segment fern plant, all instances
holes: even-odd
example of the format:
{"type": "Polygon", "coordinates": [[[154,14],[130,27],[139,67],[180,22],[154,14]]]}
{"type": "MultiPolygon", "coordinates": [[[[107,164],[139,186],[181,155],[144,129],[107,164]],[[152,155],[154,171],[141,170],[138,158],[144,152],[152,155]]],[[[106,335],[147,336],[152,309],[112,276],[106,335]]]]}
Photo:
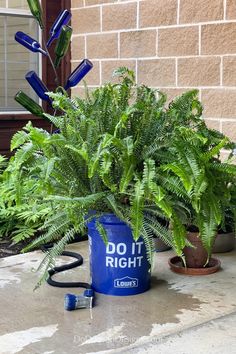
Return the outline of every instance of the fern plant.
{"type": "Polygon", "coordinates": [[[210,258],[212,249],[217,232],[218,227],[223,223],[225,215],[226,205],[232,206],[232,198],[235,193],[236,171],[236,166],[228,162],[222,163],[219,158],[220,153],[222,149],[232,149],[234,144],[220,134],[214,134],[214,140],[209,132],[206,133],[205,128],[197,131],[188,127],[182,126],[176,129],[168,155],[167,160],[160,168],[160,179],[168,181],[165,185],[172,195],[174,193],[179,200],[183,203],[190,212],[186,214],[182,222],[186,232],[189,228],[194,227],[198,230],[202,243],[208,254],[207,264],[210,258]],[[170,189],[168,184],[171,179],[173,182],[170,189]]]}
{"type": "MultiPolygon", "coordinates": [[[[166,98],[164,94],[144,86],[136,86],[133,73],[125,68],[121,68],[114,73],[121,79],[118,84],[107,84],[90,93],[86,90],[86,99],[70,98],[64,93],[50,93],[54,107],[59,116],[44,114],[60,132],[52,135],[41,129],[33,127],[30,123],[13,137],[12,148],[16,152],[4,173],[4,181],[1,188],[5,189],[4,213],[10,213],[18,224],[14,231],[14,237],[17,241],[27,235],[31,238],[34,230],[39,230],[40,234],[26,247],[25,251],[49,242],[55,242],[54,248],[47,252],[40,267],[46,270],[54,265],[56,256],[62,252],[66,244],[78,233],[84,233],[87,221],[92,217],[90,211],[95,210],[98,217],[104,213],[111,212],[124,221],[132,228],[134,240],[142,236],[146,245],[148,258],[151,263],[153,251],[153,234],[159,237],[173,248],[178,256],[183,257],[183,248],[189,244],[186,238],[186,226],[196,220],[194,213],[206,205],[206,190],[211,190],[209,181],[212,175],[215,179],[217,173],[222,184],[222,175],[229,176],[225,186],[226,190],[235,170],[232,166],[221,164],[215,157],[223,147],[232,149],[233,145],[219,133],[208,129],[201,118],[202,107],[198,99],[196,90],[188,92],[176,99],[166,109],[166,98]],[[171,229],[164,227],[161,219],[170,220],[171,229]]],[[[97,223],[97,228],[106,243],[107,235],[101,224],[97,223]]],[[[219,223],[218,209],[214,209],[214,220],[219,223]]],[[[211,192],[214,207],[215,203],[214,188],[211,192]]],[[[212,209],[206,209],[208,214],[212,216],[212,209]]],[[[206,222],[201,229],[206,233],[206,222]]],[[[206,220],[205,210],[202,216],[206,220]]],[[[44,272],[43,279],[48,274],[44,272]]],[[[207,240],[205,245],[210,246],[207,240]]]]}
{"type": "MultiPolygon", "coordinates": [[[[158,179],[158,170],[170,142],[169,136],[175,132],[169,127],[170,114],[165,108],[166,97],[162,94],[145,86],[135,86],[133,73],[122,67],[116,73],[121,79],[119,84],[108,84],[87,95],[86,99],[75,98],[71,99],[62,93],[50,94],[55,109],[62,114],[58,116],[45,115],[61,133],[51,135],[41,129],[35,128],[29,123],[24,129],[16,134],[12,141],[12,149],[17,152],[6,170],[14,169],[17,181],[20,185],[24,180],[28,186],[32,185],[27,194],[20,195],[24,204],[31,195],[35,202],[33,209],[31,202],[25,210],[18,210],[16,214],[17,219],[23,218],[28,226],[34,215],[45,218],[44,210],[50,209],[44,222],[40,228],[41,234],[25,250],[31,249],[47,242],[55,242],[55,246],[47,253],[41,265],[45,270],[54,265],[56,255],[60,254],[68,242],[78,233],[83,233],[89,218],[89,210],[96,210],[97,216],[108,212],[112,212],[131,227],[135,241],[142,235],[146,246],[148,258],[151,263],[153,251],[153,235],[157,235],[176,250],[179,257],[186,242],[179,214],[183,214],[187,211],[167,193],[158,179]],[[172,217],[175,233],[164,227],[160,221],[160,217],[166,219],[172,217]]],[[[96,225],[106,243],[107,235],[101,224],[96,225]]],[[[18,239],[22,238],[22,232],[18,227],[18,239]]],[[[196,93],[191,93],[192,101],[196,100],[196,93]]],[[[15,188],[13,202],[17,205],[15,188]]]]}
{"type": "MultiPolygon", "coordinates": [[[[149,261],[151,262],[153,250],[152,234],[156,234],[172,245],[171,233],[156,220],[156,212],[167,217],[173,208],[164,198],[164,192],[156,180],[157,162],[151,157],[155,155],[148,151],[149,142],[154,140],[161,125],[158,121],[163,111],[164,96],[146,87],[139,87],[135,89],[133,73],[122,67],[118,73],[122,77],[121,84],[108,84],[98,89],[86,99],[70,99],[62,93],[52,94],[55,109],[61,112],[61,116],[45,115],[61,133],[51,135],[44,130],[32,127],[30,123],[13,137],[11,146],[15,154],[4,173],[5,179],[5,213],[13,212],[17,221],[25,220],[25,227],[16,227],[14,234],[15,241],[33,234],[32,224],[42,233],[26,249],[37,247],[43,243],[56,242],[52,250],[47,253],[42,264],[46,269],[54,264],[55,257],[76,234],[84,232],[87,216],[90,210],[96,210],[98,216],[111,211],[132,228],[135,241],[142,235],[145,242],[149,261]],[[7,190],[12,198],[7,199],[7,190]],[[44,224],[39,225],[44,218],[44,224]]],[[[105,242],[107,241],[106,233],[101,224],[96,224],[105,242]]]]}
{"type": "MultiPolygon", "coordinates": [[[[42,225],[44,221],[49,215],[51,211],[50,205],[44,201],[44,197],[49,193],[47,186],[48,170],[45,165],[46,161],[43,157],[33,153],[29,148],[29,143],[24,148],[16,152],[15,156],[10,159],[10,161],[5,160],[4,167],[0,176],[0,192],[1,196],[0,205],[0,233],[1,237],[12,237],[14,242],[23,241],[33,237],[38,230],[42,225]],[[27,157],[32,156],[26,165],[27,157]]],[[[14,147],[15,141],[22,141],[22,137],[28,134],[24,131],[16,133],[12,141],[12,147],[14,147]]],[[[27,127],[32,126],[29,123],[27,127]]]]}

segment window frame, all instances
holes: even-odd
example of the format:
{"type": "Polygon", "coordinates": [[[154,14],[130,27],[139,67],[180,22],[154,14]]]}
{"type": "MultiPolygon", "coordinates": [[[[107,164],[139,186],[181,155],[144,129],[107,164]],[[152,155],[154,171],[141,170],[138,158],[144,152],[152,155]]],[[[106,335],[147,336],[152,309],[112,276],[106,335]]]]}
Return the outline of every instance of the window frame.
{"type": "MultiPolygon", "coordinates": [[[[27,18],[33,19],[34,18],[30,11],[30,10],[23,9],[5,8],[0,8],[0,16],[27,18]]],[[[28,111],[24,110],[19,110],[9,109],[9,111],[1,111],[0,109],[0,121],[2,116],[9,115],[26,115],[28,111]]],[[[39,76],[42,77],[42,57],[40,54],[37,59],[38,69],[39,76]]],[[[41,33],[39,29],[37,27],[37,40],[41,41],[41,33]]]]}
{"type": "MultiPolygon", "coordinates": [[[[31,114],[21,111],[23,112],[13,112],[15,113],[3,112],[0,116],[0,154],[7,156],[11,156],[13,152],[10,152],[10,142],[12,137],[16,132],[24,127],[29,120],[33,122],[34,126],[41,127],[41,128],[50,130],[50,125],[48,121],[42,118],[36,117],[31,114]]],[[[44,15],[45,29],[47,36],[55,17],[59,11],[66,9],[71,10],[71,0],[41,0],[44,15]]],[[[42,59],[42,78],[44,83],[48,87],[49,91],[54,89],[52,82],[54,78],[53,72],[48,59],[44,56],[42,59]]],[[[70,49],[61,64],[60,69],[58,72],[60,80],[62,84],[65,82],[71,71],[71,52],[70,49]]],[[[43,107],[45,111],[50,113],[50,108],[47,103],[43,103],[43,107]]],[[[53,52],[55,45],[54,41],[51,46],[49,51],[53,52]]]]}
{"type": "MultiPolygon", "coordinates": [[[[48,34],[52,23],[55,18],[55,15],[60,11],[66,9],[71,10],[71,0],[57,0],[55,5],[55,0],[41,0],[44,15],[45,31],[48,34]],[[59,6],[57,12],[54,11],[56,6],[59,6]]],[[[49,60],[47,58],[40,55],[39,58],[39,73],[46,86],[48,87],[49,91],[53,89],[52,85],[50,83],[51,80],[52,82],[53,72],[51,68],[49,60]]],[[[30,113],[22,110],[23,111],[0,111],[0,122],[6,120],[39,120],[39,118],[34,116],[30,113]]],[[[70,64],[71,54],[69,50],[63,61],[58,74],[61,82],[64,82],[66,78],[70,74],[71,68],[71,62],[70,64]]],[[[21,9],[16,9],[0,8],[0,13],[8,16],[13,16],[17,14],[17,16],[33,18],[33,17],[29,10],[21,9]]],[[[50,111],[49,105],[43,102],[42,104],[45,111],[50,111]]],[[[39,41],[41,41],[41,32],[39,29],[39,41]]],[[[55,44],[55,42],[50,49],[50,53],[53,49],[55,44]]]]}

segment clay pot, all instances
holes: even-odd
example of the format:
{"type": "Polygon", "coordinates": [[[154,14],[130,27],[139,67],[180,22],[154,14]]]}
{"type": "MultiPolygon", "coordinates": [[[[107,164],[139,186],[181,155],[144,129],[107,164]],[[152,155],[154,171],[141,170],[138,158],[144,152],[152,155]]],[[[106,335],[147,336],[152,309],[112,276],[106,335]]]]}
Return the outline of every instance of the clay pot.
{"type": "Polygon", "coordinates": [[[186,260],[186,264],[188,268],[202,268],[206,264],[208,257],[207,251],[203,247],[201,239],[199,237],[199,233],[194,232],[190,232],[186,235],[188,239],[195,248],[189,247],[185,247],[183,251],[186,260]]]}
{"type": "Polygon", "coordinates": [[[215,241],[212,252],[215,253],[219,253],[228,252],[233,250],[235,246],[235,233],[233,232],[229,233],[218,233],[216,238],[215,241]]]}
{"type": "Polygon", "coordinates": [[[171,249],[171,247],[167,245],[158,237],[154,237],[155,251],[157,252],[161,252],[166,251],[170,249],[171,249]]]}
{"type": "Polygon", "coordinates": [[[221,265],[221,264],[219,260],[215,258],[211,258],[207,267],[201,268],[188,268],[184,267],[183,263],[180,257],[176,256],[171,258],[168,261],[170,267],[172,271],[179,274],[188,275],[208,275],[216,272],[220,269],[221,265]]]}

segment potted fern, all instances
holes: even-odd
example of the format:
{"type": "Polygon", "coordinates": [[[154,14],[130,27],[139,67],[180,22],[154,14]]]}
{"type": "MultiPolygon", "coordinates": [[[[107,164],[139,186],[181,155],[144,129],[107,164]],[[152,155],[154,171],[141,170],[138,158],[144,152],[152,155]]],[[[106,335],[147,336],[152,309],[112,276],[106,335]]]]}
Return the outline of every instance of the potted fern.
{"type": "Polygon", "coordinates": [[[47,277],[47,269],[54,266],[56,256],[60,254],[68,242],[88,227],[90,236],[91,259],[95,258],[95,263],[91,264],[93,286],[98,291],[111,294],[133,294],[147,290],[150,285],[150,266],[153,254],[153,235],[157,236],[173,248],[179,258],[185,263],[183,252],[186,246],[191,246],[191,242],[186,238],[186,231],[191,226],[197,227],[207,253],[203,266],[209,262],[216,229],[222,220],[219,205],[221,197],[216,186],[226,178],[228,182],[223,185],[226,193],[229,181],[235,176],[235,167],[228,164],[221,164],[217,156],[222,148],[232,148],[232,143],[221,134],[208,129],[201,118],[202,108],[195,90],[186,93],[172,102],[169,107],[165,109],[166,95],[147,87],[135,85],[134,73],[125,68],[120,68],[115,73],[121,81],[117,84],[107,84],[90,93],[86,90],[86,99],[76,98],[70,99],[65,92],[53,93],[49,94],[58,115],[43,114],[60,132],[52,135],[41,129],[34,128],[30,123],[13,137],[12,148],[17,151],[11,162],[18,172],[18,182],[28,180],[40,186],[34,195],[34,212],[35,214],[43,201],[43,209],[49,208],[48,216],[40,229],[41,235],[28,245],[25,250],[29,250],[49,242],[54,242],[54,247],[47,252],[40,266],[45,270],[42,280],[47,277]],[[127,276],[127,268],[138,271],[127,276]],[[126,271],[117,277],[116,269],[126,271]],[[99,268],[104,265],[100,274],[99,268]],[[162,225],[170,225],[169,229],[162,225]],[[210,200],[211,208],[207,207],[210,200]]]}
{"type": "MultiPolygon", "coordinates": [[[[80,233],[87,227],[90,238],[92,285],[99,292],[116,295],[128,295],[146,291],[150,285],[150,266],[153,254],[153,235],[160,237],[180,254],[181,250],[179,243],[172,239],[171,232],[158,221],[157,215],[167,218],[171,213],[175,213],[175,204],[165,198],[164,190],[158,181],[156,172],[159,163],[156,157],[158,149],[162,150],[163,146],[159,144],[161,123],[164,110],[164,100],[162,95],[144,86],[136,87],[133,73],[122,67],[115,73],[120,79],[120,84],[108,84],[87,95],[85,99],[75,98],[71,99],[64,93],[50,93],[54,108],[62,115],[57,116],[45,115],[61,133],[52,135],[43,130],[35,128],[30,124],[22,132],[18,132],[13,140],[16,151],[15,162],[20,158],[22,170],[32,172],[32,163],[37,164],[36,156],[40,157],[41,164],[37,165],[39,177],[41,175],[40,168],[48,171],[46,181],[36,178],[35,182],[45,185],[48,195],[44,200],[52,209],[42,228],[45,232],[34,240],[25,250],[53,241],[55,245],[46,255],[41,265],[46,270],[54,265],[56,256],[61,253],[67,243],[74,238],[75,234],[80,233]]],[[[178,223],[178,214],[174,220],[178,223]]]]}
{"type": "MultiPolygon", "coordinates": [[[[236,186],[235,181],[229,180],[229,181],[225,178],[224,185],[225,183],[228,185],[227,192],[227,198],[223,198],[225,203],[222,208],[222,221],[217,234],[213,248],[213,253],[217,253],[228,252],[234,249],[235,245],[235,235],[236,213],[236,186]]],[[[226,161],[230,163],[232,160],[233,155],[231,154],[226,161]]]]}
{"type": "Polygon", "coordinates": [[[235,219],[236,218],[231,215],[230,214],[229,218],[226,218],[226,223],[219,228],[214,244],[213,248],[212,253],[221,253],[228,252],[232,251],[235,247],[235,219]]]}
{"type": "MultiPolygon", "coordinates": [[[[87,225],[95,240],[98,232],[104,242],[104,253],[125,255],[128,241],[135,240],[130,247],[130,257],[126,256],[128,267],[124,266],[124,258],[116,257],[113,264],[110,256],[106,258],[108,273],[112,273],[111,268],[131,268],[134,263],[141,269],[139,281],[137,273],[121,276],[113,281],[114,294],[131,294],[147,290],[149,286],[150,270],[153,248],[153,233],[175,247],[177,254],[181,251],[178,243],[172,243],[171,233],[163,227],[156,218],[157,211],[167,217],[172,213],[172,205],[166,201],[163,189],[157,182],[156,174],[157,162],[155,158],[158,147],[156,136],[160,133],[164,100],[162,95],[146,87],[134,88],[134,75],[123,67],[118,74],[124,78],[120,85],[108,85],[95,91],[93,95],[85,100],[69,99],[66,91],[77,84],[93,66],[89,60],[85,59],[71,74],[64,87],[57,87],[58,94],[51,94],[49,99],[46,93],[47,89],[36,73],[31,71],[26,74],[25,78],[40,98],[53,104],[55,116],[45,114],[42,108],[21,90],[15,95],[15,100],[34,115],[47,118],[59,130],[59,134],[51,135],[28,124],[26,128],[14,137],[12,147],[17,150],[11,166],[18,177],[27,179],[39,201],[43,201],[45,211],[49,205],[48,216],[42,228],[47,231],[37,238],[28,249],[50,241],[56,242],[55,246],[47,254],[41,265],[47,268],[54,264],[55,256],[61,253],[65,245],[78,232],[82,232],[87,225]],[[124,230],[125,240],[115,245],[115,240],[111,239],[115,225],[119,225],[115,238],[119,237],[119,228],[124,230]],[[44,181],[43,168],[47,169],[44,181]],[[131,96],[134,89],[135,97],[131,96]],[[45,199],[45,193],[50,196],[45,199]],[[34,189],[34,185],[41,186],[34,189]],[[141,288],[139,282],[144,283],[141,288]],[[155,143],[150,145],[150,140],[155,143]]],[[[72,30],[68,24],[72,15],[65,9],[56,19],[50,31],[50,37],[47,41],[43,32],[43,48],[32,38],[19,30],[15,35],[16,41],[31,51],[40,53],[48,57],[55,74],[55,84],[59,86],[57,69],[69,46],[72,30]],[[49,51],[52,41],[58,38],[53,62],[49,51]]],[[[30,10],[43,30],[42,10],[39,1],[28,0],[30,10]]],[[[110,289],[98,288],[93,279],[93,284],[97,291],[111,293],[110,289]]],[[[22,212],[23,218],[29,216],[30,209],[26,213],[22,212]]],[[[96,246],[102,240],[97,237],[96,246]]],[[[91,241],[91,250],[96,250],[91,241]]],[[[35,205],[32,215],[38,207],[35,205]]]]}
{"type": "MultiPolygon", "coordinates": [[[[16,151],[13,162],[19,166],[18,170],[24,172],[23,179],[29,178],[40,184],[41,190],[49,196],[43,199],[44,207],[50,206],[49,215],[40,231],[45,233],[33,241],[25,250],[53,241],[55,245],[46,255],[40,267],[45,269],[43,279],[48,276],[46,270],[54,265],[56,256],[62,252],[66,244],[78,233],[83,233],[87,225],[89,229],[91,249],[95,251],[90,258],[97,257],[97,261],[91,266],[94,280],[98,270],[97,264],[105,263],[104,269],[110,269],[105,274],[110,276],[116,268],[125,269],[143,263],[145,268],[141,273],[147,275],[138,283],[143,284],[141,292],[148,289],[150,278],[150,266],[153,254],[153,235],[157,236],[173,248],[178,256],[183,258],[183,248],[191,243],[187,241],[183,220],[187,221],[191,208],[191,203],[186,203],[186,191],[166,163],[176,159],[176,143],[184,132],[198,131],[198,138],[201,130],[205,135],[210,134],[200,117],[202,110],[195,91],[188,92],[177,99],[166,109],[164,95],[145,86],[136,86],[133,73],[125,68],[119,68],[115,74],[121,79],[118,84],[106,84],[90,94],[86,91],[86,99],[76,98],[71,99],[64,93],[50,93],[54,108],[62,115],[56,116],[44,114],[45,118],[49,119],[61,133],[52,135],[29,124],[23,131],[17,133],[13,139],[12,146],[16,151]],[[125,239],[119,239],[122,228],[125,239]],[[37,179],[32,171],[37,171],[37,179]],[[115,224],[116,232],[111,230],[115,224]],[[134,240],[137,246],[131,246],[134,240]],[[143,242],[141,249],[138,242],[143,242]],[[167,229],[170,220],[171,228],[167,229]],[[131,255],[127,256],[128,248],[131,255]],[[178,129],[180,124],[183,130],[178,129]]],[[[113,279],[113,289],[99,288],[94,281],[93,286],[99,291],[120,294],[137,292],[137,276],[133,274],[127,278],[127,273],[113,279]],[[133,288],[125,289],[120,288],[120,283],[129,287],[133,284],[133,288]]],[[[104,272],[96,282],[105,279],[104,272]]]]}
{"type": "Polygon", "coordinates": [[[227,204],[222,211],[222,222],[218,230],[218,231],[214,244],[212,252],[215,253],[221,253],[228,252],[233,250],[235,246],[235,224],[236,220],[235,209],[235,185],[231,185],[231,194],[233,194],[229,196],[229,199],[227,204]]]}
{"type": "Polygon", "coordinates": [[[161,168],[163,174],[166,178],[175,177],[176,184],[172,191],[187,210],[182,219],[180,232],[185,234],[187,244],[183,246],[184,260],[189,271],[180,266],[177,258],[171,259],[170,264],[173,270],[180,272],[195,274],[204,274],[216,271],[219,267],[219,263],[211,258],[212,251],[218,228],[222,224],[224,206],[231,196],[232,189],[230,185],[235,185],[236,170],[236,166],[229,163],[222,163],[219,158],[221,149],[231,149],[235,146],[222,134],[207,130],[203,127],[197,130],[184,127],[180,127],[176,132],[169,151],[168,158],[168,163],[162,165],[161,168]]]}

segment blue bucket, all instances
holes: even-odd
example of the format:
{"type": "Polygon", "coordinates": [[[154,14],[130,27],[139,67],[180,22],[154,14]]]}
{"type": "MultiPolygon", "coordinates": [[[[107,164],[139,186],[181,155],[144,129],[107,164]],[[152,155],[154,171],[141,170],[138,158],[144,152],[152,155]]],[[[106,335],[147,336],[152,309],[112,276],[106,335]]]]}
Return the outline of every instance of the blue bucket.
{"type": "Polygon", "coordinates": [[[88,223],[88,228],[90,255],[90,269],[93,289],[97,292],[109,295],[116,295],[120,296],[135,295],[147,291],[150,287],[150,265],[147,259],[146,252],[146,248],[144,242],[141,238],[136,242],[133,240],[131,228],[113,214],[107,214],[99,218],[99,221],[106,230],[108,237],[108,246],[105,245],[99,233],[96,228],[96,218],[88,223]]]}

